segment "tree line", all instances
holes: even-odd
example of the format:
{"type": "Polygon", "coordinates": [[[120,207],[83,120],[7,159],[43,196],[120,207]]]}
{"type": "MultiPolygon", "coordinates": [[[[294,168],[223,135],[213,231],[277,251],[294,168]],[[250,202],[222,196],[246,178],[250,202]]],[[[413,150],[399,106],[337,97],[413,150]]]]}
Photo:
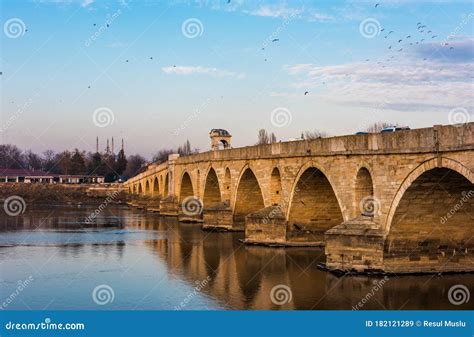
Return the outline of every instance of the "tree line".
{"type": "Polygon", "coordinates": [[[129,161],[125,155],[124,151],[120,150],[118,154],[91,152],[81,151],[77,148],[72,151],[67,150],[60,152],[56,152],[52,150],[47,150],[40,154],[35,153],[30,150],[24,151],[12,144],[0,145],[0,167],[4,168],[19,169],[21,168],[26,169],[39,170],[53,174],[72,175],[99,175],[105,177],[106,182],[116,181],[120,178],[133,175],[133,171],[138,169],[133,167],[133,160],[129,161]]]}
{"type": "MultiPolygon", "coordinates": [[[[271,133],[264,129],[260,129],[258,133],[256,145],[261,145],[270,144],[278,142],[276,135],[273,132],[271,133]]],[[[366,127],[363,131],[370,133],[378,133],[387,127],[394,126],[399,126],[399,123],[380,122],[376,122],[366,127]]],[[[297,139],[304,139],[311,140],[315,139],[326,138],[330,136],[327,132],[319,130],[315,130],[309,131],[309,130],[301,133],[300,137],[297,139]]]]}
{"type": "MultiPolygon", "coordinates": [[[[110,153],[88,152],[75,149],[71,151],[67,150],[60,152],[56,152],[52,150],[47,150],[40,154],[30,151],[32,150],[23,151],[15,145],[9,144],[0,144],[0,168],[22,169],[40,170],[51,174],[72,175],[95,175],[104,176],[106,182],[112,182],[121,179],[127,179],[136,175],[145,170],[148,163],[144,157],[138,154],[127,156],[122,148],[117,154],[110,153]]],[[[188,139],[184,144],[175,149],[160,149],[153,157],[153,162],[160,163],[167,160],[169,154],[178,153],[182,156],[198,153],[198,149],[192,147],[188,139]]]]}

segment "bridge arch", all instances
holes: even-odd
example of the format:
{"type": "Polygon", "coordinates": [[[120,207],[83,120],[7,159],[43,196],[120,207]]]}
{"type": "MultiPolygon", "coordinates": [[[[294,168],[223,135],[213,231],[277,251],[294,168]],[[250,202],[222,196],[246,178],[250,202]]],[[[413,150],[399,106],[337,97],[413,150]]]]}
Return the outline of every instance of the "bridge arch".
{"type": "Polygon", "coordinates": [[[180,202],[184,200],[185,198],[194,196],[195,195],[192,180],[190,174],[186,171],[184,171],[181,177],[180,187],[179,192],[179,200],[180,202]]]}
{"type": "Polygon", "coordinates": [[[374,186],[371,171],[365,166],[360,166],[356,174],[355,181],[354,193],[355,203],[355,212],[354,216],[358,216],[362,214],[366,215],[370,215],[374,216],[379,209],[380,205],[376,201],[374,198],[374,186]]]}
{"type": "Polygon", "coordinates": [[[241,223],[245,221],[245,216],[265,207],[263,195],[260,184],[253,170],[246,164],[242,169],[239,178],[237,182],[233,208],[234,212],[234,221],[237,223],[241,223]]]}
{"type": "Polygon", "coordinates": [[[314,241],[322,241],[324,238],[324,232],[333,227],[342,223],[344,219],[339,200],[331,182],[323,170],[312,163],[308,163],[301,168],[299,173],[296,178],[294,183],[287,213],[288,224],[287,231],[287,238],[289,239],[302,237],[314,241]]]}
{"type": "Polygon", "coordinates": [[[390,221],[387,225],[387,236],[384,246],[384,264],[388,269],[396,271],[400,268],[404,269],[419,268],[420,262],[423,258],[423,268],[428,269],[439,270],[439,265],[448,270],[458,268],[461,259],[472,259],[474,252],[474,243],[471,239],[474,234],[474,183],[472,179],[472,172],[466,173],[462,165],[454,161],[442,159],[441,163],[435,158],[424,163],[415,169],[405,180],[396,196],[390,212],[390,221]]]}
{"type": "Polygon", "coordinates": [[[152,190],[152,194],[154,197],[159,196],[159,181],[157,176],[156,175],[153,179],[152,190]]]}
{"type": "Polygon", "coordinates": [[[270,179],[270,190],[271,204],[274,205],[280,205],[282,200],[282,186],[281,179],[280,170],[278,167],[274,167],[271,172],[270,179]]]}
{"type": "Polygon", "coordinates": [[[217,203],[221,202],[222,196],[218,177],[216,172],[214,168],[210,167],[207,172],[204,188],[203,199],[203,203],[206,207],[211,205],[217,203]]]}
{"type": "Polygon", "coordinates": [[[409,173],[400,186],[396,194],[391,203],[384,229],[388,234],[390,231],[395,213],[405,192],[412,186],[413,182],[423,174],[428,171],[434,168],[445,168],[456,172],[463,176],[474,185],[474,173],[468,168],[457,161],[443,157],[440,164],[438,158],[432,158],[422,163],[409,173]]]}
{"type": "Polygon", "coordinates": [[[143,194],[143,190],[142,185],[141,183],[138,183],[138,193],[139,195],[143,194]]]}
{"type": "Polygon", "coordinates": [[[150,185],[150,181],[148,180],[146,180],[145,185],[145,195],[149,195],[151,194],[150,185]]]}

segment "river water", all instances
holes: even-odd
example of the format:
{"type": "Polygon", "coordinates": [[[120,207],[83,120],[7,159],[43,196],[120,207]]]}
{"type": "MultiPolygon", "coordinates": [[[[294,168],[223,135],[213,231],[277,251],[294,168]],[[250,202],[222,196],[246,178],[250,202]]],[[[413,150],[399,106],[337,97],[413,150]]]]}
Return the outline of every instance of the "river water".
{"type": "Polygon", "coordinates": [[[0,309],[15,310],[69,309],[104,310],[151,310],[294,309],[473,309],[474,299],[461,305],[452,304],[448,297],[449,288],[456,285],[464,285],[473,292],[474,274],[375,277],[361,276],[338,277],[317,268],[317,264],[325,261],[324,248],[273,248],[242,245],[243,233],[218,233],[201,231],[199,224],[182,224],[171,218],[167,218],[122,206],[109,206],[97,216],[94,224],[87,224],[85,219],[96,208],[89,206],[65,206],[29,207],[24,214],[15,217],[0,214],[0,309]]]}

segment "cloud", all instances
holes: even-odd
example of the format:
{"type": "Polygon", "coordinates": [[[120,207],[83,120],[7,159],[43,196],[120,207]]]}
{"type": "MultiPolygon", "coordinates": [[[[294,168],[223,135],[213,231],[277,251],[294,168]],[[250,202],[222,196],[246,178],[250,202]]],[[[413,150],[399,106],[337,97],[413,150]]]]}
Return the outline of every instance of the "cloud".
{"type": "Polygon", "coordinates": [[[417,57],[435,59],[444,62],[465,62],[474,61],[474,40],[461,37],[451,37],[443,41],[425,43],[415,48],[414,52],[417,57]]]}
{"type": "Polygon", "coordinates": [[[334,17],[329,15],[317,12],[311,12],[309,16],[309,21],[313,21],[322,22],[330,21],[334,20],[334,17]]]}
{"type": "Polygon", "coordinates": [[[162,71],[167,74],[191,75],[195,74],[199,74],[208,75],[216,77],[232,77],[240,79],[244,78],[246,74],[233,72],[216,68],[211,68],[199,66],[169,66],[167,67],[162,67],[162,71]]]}
{"type": "Polygon", "coordinates": [[[85,8],[94,3],[94,0],[82,0],[81,5],[81,7],[85,8]]]}
{"type": "Polygon", "coordinates": [[[421,111],[444,110],[456,107],[462,107],[474,111],[474,100],[472,78],[474,71],[474,62],[448,62],[434,58],[424,60],[409,55],[399,60],[381,61],[358,62],[346,64],[322,66],[311,64],[297,64],[284,67],[293,80],[290,87],[299,92],[303,90],[311,90],[313,98],[342,105],[372,107],[377,106],[382,106],[387,109],[403,111],[421,111]]]}
{"type": "Polygon", "coordinates": [[[251,15],[264,17],[281,18],[286,18],[301,14],[303,10],[302,9],[292,8],[287,7],[286,5],[279,4],[277,5],[263,5],[253,10],[249,11],[250,16],[251,15]]]}

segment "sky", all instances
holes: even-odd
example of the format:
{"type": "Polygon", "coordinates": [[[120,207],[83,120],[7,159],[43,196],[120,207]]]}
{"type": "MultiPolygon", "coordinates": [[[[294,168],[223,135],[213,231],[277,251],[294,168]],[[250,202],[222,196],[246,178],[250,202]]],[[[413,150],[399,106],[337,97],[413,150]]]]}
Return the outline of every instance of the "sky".
{"type": "Polygon", "coordinates": [[[258,130],[263,128],[274,133],[281,141],[297,138],[304,131],[320,130],[334,136],[354,133],[377,121],[386,121],[417,128],[474,121],[473,77],[474,73],[474,6],[471,1],[253,1],[225,0],[221,1],[35,0],[25,1],[1,0],[1,103],[0,142],[14,144],[25,150],[40,152],[50,149],[57,151],[77,148],[94,152],[97,135],[103,150],[106,138],[124,139],[126,154],[139,153],[149,158],[161,148],[175,148],[187,139],[202,152],[210,149],[209,131],[213,128],[227,129],[233,135],[232,146],[237,147],[256,144],[258,130]]]}

